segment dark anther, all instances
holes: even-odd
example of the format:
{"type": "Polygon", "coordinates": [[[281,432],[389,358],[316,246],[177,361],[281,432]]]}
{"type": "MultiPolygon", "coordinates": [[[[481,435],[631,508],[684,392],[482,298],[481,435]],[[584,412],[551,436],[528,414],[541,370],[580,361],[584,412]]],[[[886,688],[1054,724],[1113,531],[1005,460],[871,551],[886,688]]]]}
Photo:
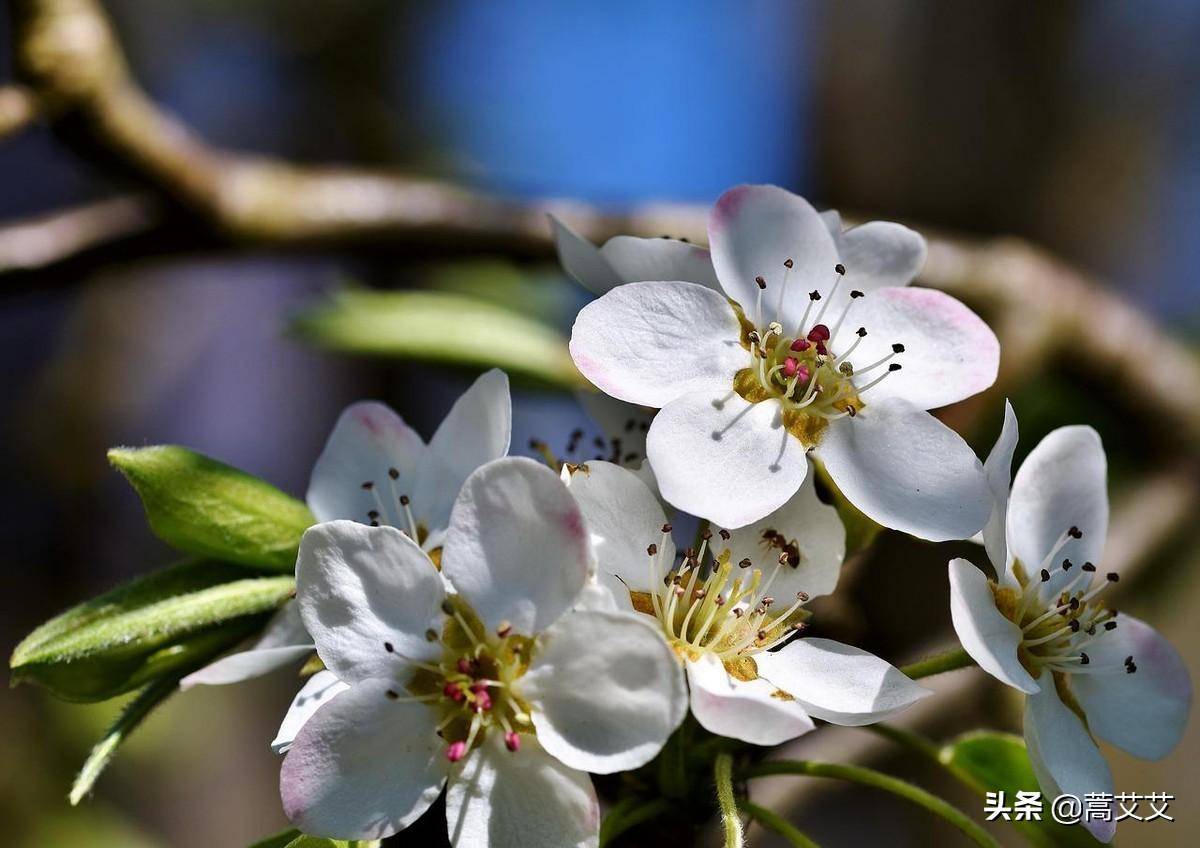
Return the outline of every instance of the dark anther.
{"type": "Polygon", "coordinates": [[[792,259],[790,257],[784,261],[784,266],[789,269],[793,268],[794,264],[792,259]]]}
{"type": "Polygon", "coordinates": [[[864,296],[864,292],[860,290],[852,290],[850,293],[850,298],[855,299],[860,298],[864,296]]]}
{"type": "Polygon", "coordinates": [[[398,479],[399,475],[399,470],[393,467],[389,468],[387,473],[392,480],[398,479]]]}
{"type": "Polygon", "coordinates": [[[902,365],[898,363],[891,363],[888,368],[889,372],[894,372],[902,369],[902,365]]]}
{"type": "Polygon", "coordinates": [[[410,499],[408,495],[402,495],[399,497],[399,501],[402,506],[408,506],[410,503],[410,499]]]}
{"type": "Polygon", "coordinates": [[[1071,597],[1069,604],[1069,608],[1073,611],[1079,609],[1080,603],[1078,597],[1071,597]]]}
{"type": "Polygon", "coordinates": [[[892,351],[897,354],[905,352],[905,346],[901,343],[894,343],[892,346],[892,351]]]}
{"type": "Polygon", "coordinates": [[[1110,582],[1115,583],[1119,581],[1119,575],[1115,572],[1111,572],[1106,575],[1106,579],[1110,582]]]}
{"type": "Polygon", "coordinates": [[[1082,538],[1082,531],[1076,526],[1071,526],[1068,531],[1068,535],[1073,538],[1078,539],[1082,538]]]}
{"type": "Polygon", "coordinates": [[[1050,579],[1050,572],[1046,569],[1042,569],[1040,573],[1041,581],[1044,582],[1048,582],[1050,579]]]}
{"type": "Polygon", "coordinates": [[[841,263],[835,264],[835,272],[840,276],[844,275],[846,272],[845,266],[841,263]]]}
{"type": "Polygon", "coordinates": [[[710,529],[705,529],[701,535],[702,540],[710,540],[712,536],[712,533],[710,529]]]}
{"type": "Polygon", "coordinates": [[[1111,631],[1117,627],[1117,622],[1110,620],[1104,623],[1105,630],[1111,631]]]}
{"type": "Polygon", "coordinates": [[[386,691],[386,695],[389,699],[393,700],[397,700],[400,696],[396,691],[390,689],[386,691]]]}
{"type": "Polygon", "coordinates": [[[582,438],[584,434],[584,430],[578,428],[573,430],[569,437],[573,440],[578,440],[582,438]]]}
{"type": "Polygon", "coordinates": [[[861,338],[867,336],[867,331],[865,327],[861,327],[856,330],[856,335],[861,338]]]}
{"type": "Polygon", "coordinates": [[[855,418],[857,413],[856,408],[852,405],[846,407],[846,411],[849,417],[855,418]]]}
{"type": "Polygon", "coordinates": [[[1134,660],[1133,656],[1131,654],[1125,658],[1124,663],[1126,666],[1133,664],[1134,660]]]}
{"type": "Polygon", "coordinates": [[[1088,665],[1090,662],[1090,658],[1086,652],[1081,652],[1080,656],[1080,660],[1082,665],[1088,665]]]}
{"type": "Polygon", "coordinates": [[[655,556],[658,552],[658,548],[656,544],[652,543],[647,547],[647,554],[650,556],[655,556]]]}
{"type": "Polygon", "coordinates": [[[433,642],[437,641],[438,635],[434,629],[430,628],[425,631],[425,637],[429,642],[433,642]]]}
{"type": "Polygon", "coordinates": [[[685,550],[684,555],[684,559],[690,560],[695,558],[695,550],[689,547],[685,550]]]}
{"type": "Polygon", "coordinates": [[[453,605],[449,599],[447,599],[442,602],[441,607],[443,613],[447,615],[453,615],[454,611],[453,605]]]}
{"type": "Polygon", "coordinates": [[[361,484],[361,489],[369,491],[374,487],[374,481],[366,481],[361,484]]]}
{"type": "Polygon", "coordinates": [[[1072,632],[1077,633],[1082,628],[1078,619],[1072,619],[1067,623],[1072,632]]]}
{"type": "Polygon", "coordinates": [[[814,290],[808,294],[811,301],[819,301],[821,298],[819,291],[814,290]]]}
{"type": "Polygon", "coordinates": [[[1062,563],[1062,568],[1064,572],[1068,571],[1072,568],[1073,564],[1069,558],[1065,558],[1062,563]]]}
{"type": "Polygon", "coordinates": [[[749,557],[744,558],[738,563],[740,568],[747,568],[751,566],[752,562],[749,557]]]}
{"type": "Polygon", "coordinates": [[[1130,674],[1135,673],[1137,669],[1136,664],[1131,663],[1125,666],[1126,673],[1130,674]]]}
{"type": "Polygon", "coordinates": [[[663,533],[671,533],[673,528],[671,524],[667,523],[662,526],[661,531],[663,533]]]}
{"type": "Polygon", "coordinates": [[[756,276],[755,281],[760,290],[766,288],[766,283],[765,279],[761,276],[756,276]]]}
{"type": "Polygon", "coordinates": [[[1088,572],[1096,572],[1096,567],[1093,563],[1089,562],[1085,562],[1081,567],[1083,571],[1088,572]]]}
{"type": "Polygon", "coordinates": [[[384,641],[384,645],[385,651],[389,653],[394,653],[394,647],[392,643],[384,641]]]}
{"type": "Polygon", "coordinates": [[[719,535],[721,539],[726,541],[730,540],[731,536],[730,532],[725,529],[719,529],[719,535]]]}
{"type": "Polygon", "coordinates": [[[377,510],[371,509],[373,510],[369,510],[367,514],[369,519],[374,520],[380,518],[380,514],[377,510]]]}

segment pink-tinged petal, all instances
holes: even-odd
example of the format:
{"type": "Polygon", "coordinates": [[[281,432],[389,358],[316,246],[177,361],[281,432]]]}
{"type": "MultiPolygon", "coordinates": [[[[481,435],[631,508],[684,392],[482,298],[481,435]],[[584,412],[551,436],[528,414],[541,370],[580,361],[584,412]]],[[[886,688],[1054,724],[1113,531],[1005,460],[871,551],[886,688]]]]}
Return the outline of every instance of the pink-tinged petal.
{"type": "Polygon", "coordinates": [[[311,676],[294,698],[271,746],[272,751],[277,754],[287,753],[299,731],[320,708],[350,687],[337,679],[335,675],[327,670],[322,670],[311,676]]]}
{"type": "Polygon", "coordinates": [[[598,296],[603,295],[613,287],[629,280],[622,280],[597,247],[577,233],[554,215],[549,215],[554,234],[555,243],[560,263],[566,272],[583,286],[598,296]]]}
{"type": "Polygon", "coordinates": [[[1141,758],[1155,760],[1162,758],[1178,744],[1185,730],[1192,700],[1192,685],[1187,666],[1173,646],[1149,625],[1129,615],[1119,614],[1114,630],[1102,630],[1088,646],[1091,673],[1073,675],[1070,679],[1071,688],[1087,716],[1089,728],[1093,734],[1141,758]],[[1134,671],[1130,674],[1124,662],[1132,657],[1134,671]]]}
{"type": "Polygon", "coordinates": [[[577,367],[598,389],[625,402],[659,408],[685,392],[709,389],[729,390],[736,372],[749,362],[749,355],[740,343],[740,326],[733,309],[722,294],[691,282],[637,282],[617,287],[581,310],[573,327],[570,350],[577,367]]]}
{"type": "Polygon", "coordinates": [[[414,517],[425,525],[428,535],[422,546],[427,550],[442,543],[448,523],[450,511],[464,481],[479,466],[508,454],[511,434],[511,404],[508,376],[497,368],[481,375],[463,395],[459,397],[431,439],[425,459],[418,470],[417,479],[412,489],[401,493],[410,495],[414,517]]]}
{"type": "Polygon", "coordinates": [[[716,291],[721,290],[714,271],[709,250],[703,247],[674,239],[615,236],[600,249],[602,254],[623,282],[678,280],[696,283],[716,291]]]}
{"type": "MultiPolygon", "coordinates": [[[[385,509],[398,509],[398,505],[391,504],[389,470],[398,472],[398,486],[410,486],[428,450],[420,436],[386,405],[371,400],[352,404],[341,415],[313,469],[306,502],[319,522],[346,519],[369,524],[371,511],[379,511],[379,493],[387,491],[385,509]],[[367,482],[372,482],[381,492],[363,487],[367,482]]],[[[395,523],[397,512],[381,516],[381,523],[395,523]]]]}
{"type": "Polygon", "coordinates": [[[1007,540],[1007,520],[1011,483],[1011,468],[1013,455],[1019,438],[1018,423],[1011,403],[1006,400],[1003,425],[1001,433],[984,463],[985,472],[993,500],[991,515],[982,532],[984,546],[1000,580],[1006,585],[1015,588],[1019,585],[1012,572],[1007,540]]]}
{"type": "Polygon", "coordinates": [[[782,426],[779,404],[773,400],[752,405],[728,389],[721,394],[711,390],[691,393],[672,402],[657,415],[648,433],[647,452],[664,498],[678,509],[709,519],[720,527],[738,529],[777,510],[798,490],[808,470],[803,445],[782,426]]]}
{"type": "Polygon", "coordinates": [[[881,288],[855,301],[834,341],[833,353],[844,351],[859,338],[855,334],[860,327],[868,331],[848,359],[858,369],[853,382],[862,387],[882,375],[892,363],[902,367],[863,393],[867,403],[890,397],[902,398],[926,410],[941,407],[981,392],[995,383],[999,361],[999,344],[994,332],[973,312],[955,298],[939,291],[922,287],[903,288],[881,288]],[[903,351],[888,359],[888,364],[865,370],[870,365],[894,353],[896,345],[903,345],[903,351]]]}
{"type": "Polygon", "coordinates": [[[687,662],[686,669],[691,691],[691,709],[698,722],[706,729],[713,733],[757,745],[772,746],[785,742],[811,731],[815,726],[802,704],[779,694],[779,687],[763,679],[744,681],[731,677],[718,659],[710,654],[705,654],[699,660],[687,662]]]}
{"type": "Polygon", "coordinates": [[[800,197],[775,186],[749,185],[732,188],[719,198],[710,215],[708,229],[713,264],[724,291],[744,308],[748,317],[756,321],[755,306],[759,291],[755,277],[763,276],[767,287],[763,294],[763,321],[778,320],[789,328],[795,326],[808,303],[807,292],[816,289],[826,295],[836,279],[835,267],[839,262],[837,250],[826,224],[809,203],[800,197]],[[791,259],[793,264],[785,282],[785,261],[791,259]]]}
{"type": "Polygon", "coordinates": [[[650,557],[647,552],[649,544],[656,544],[661,563],[673,563],[675,547],[668,533],[664,544],[662,528],[667,522],[667,518],[655,495],[635,473],[608,462],[591,461],[571,474],[569,489],[578,504],[588,528],[597,571],[604,576],[616,576],[632,590],[649,590],[651,581],[650,557]]]}
{"type": "Polygon", "coordinates": [[[954,559],[949,564],[952,622],[962,646],[981,668],[1004,683],[1026,693],[1037,693],[1040,687],[1018,660],[1018,649],[1023,638],[1020,628],[1000,612],[986,578],[981,571],[965,559],[954,559]]]}
{"type": "Polygon", "coordinates": [[[412,540],[393,527],[371,527],[346,520],[319,524],[307,530],[301,540],[297,566],[297,601],[305,624],[326,667],[348,684],[370,678],[405,679],[410,669],[407,660],[420,661],[438,657],[441,647],[425,638],[429,628],[441,633],[441,603],[444,597],[443,581],[431,561],[412,540]]]}
{"type": "MultiPolygon", "coordinates": [[[[781,599],[791,599],[799,592],[815,597],[832,593],[836,586],[845,552],[845,530],[835,508],[820,501],[816,494],[815,476],[809,473],[797,492],[781,507],[759,521],[732,531],[728,545],[732,562],[739,562],[746,558],[763,571],[764,579],[770,580],[771,594],[781,599]],[[783,554],[788,556],[787,562],[780,562],[783,554]]],[[[719,553],[722,546],[715,538],[712,543],[719,553]]]]}
{"type": "Polygon", "coordinates": [[[834,421],[815,451],[838,488],[856,507],[877,523],[931,541],[941,541],[970,538],[983,527],[991,511],[991,497],[981,463],[961,437],[924,410],[897,397],[870,403],[855,417],[834,421]]]}
{"type": "Polygon", "coordinates": [[[889,663],[866,651],[830,640],[814,638],[801,638],[790,643],[778,651],[755,654],[760,677],[794,697],[811,716],[841,725],[860,726],[883,720],[900,712],[933,693],[911,680],[889,663]]]}
{"type": "Polygon", "coordinates": [[[687,713],[687,690],[681,665],[653,618],[641,614],[624,612],[572,611],[549,628],[538,641],[538,649],[527,673],[519,682],[519,693],[528,701],[539,740],[547,751],[570,767],[601,775],[638,768],[654,758],[687,713]]]}
{"type": "Polygon", "coordinates": [[[438,797],[447,769],[443,741],[435,734],[436,715],[427,705],[392,697],[394,683],[383,680],[366,680],[341,693],[317,710],[297,734],[281,768],[280,784],[283,809],[289,820],[304,832],[342,839],[379,839],[395,834],[419,818],[438,797]]]}
{"type": "Polygon", "coordinates": [[[1090,426],[1069,426],[1052,431],[1031,452],[1015,475],[1008,508],[1008,537],[1011,555],[1020,560],[1028,574],[1036,574],[1059,539],[1072,527],[1078,528],[1083,538],[1070,538],[1048,565],[1052,578],[1042,589],[1046,598],[1058,591],[1078,573],[1056,567],[1068,558],[1077,566],[1090,561],[1103,573],[1103,554],[1108,524],[1107,463],[1100,437],[1090,426]]]}
{"type": "MultiPolygon", "coordinates": [[[[1070,794],[1082,799],[1088,793],[1112,794],[1114,790],[1112,775],[1102,755],[1079,717],[1062,703],[1050,673],[1044,671],[1039,680],[1040,692],[1026,696],[1024,716],[1024,734],[1030,761],[1044,797],[1053,798],[1060,794],[1070,794]]],[[[1106,843],[1111,840],[1115,832],[1114,822],[1093,821],[1084,826],[1098,839],[1106,843]]]]}
{"type": "Polygon", "coordinates": [[[573,606],[582,591],[590,569],[590,537],[583,515],[564,483],[549,468],[528,458],[510,457],[491,462],[477,470],[466,481],[452,511],[449,530],[442,556],[443,574],[491,630],[507,622],[519,633],[532,635],[542,631],[573,606]]]}
{"type": "Polygon", "coordinates": [[[507,750],[501,734],[492,731],[464,760],[462,766],[450,779],[446,794],[446,818],[449,841],[454,848],[522,848],[536,846],[554,846],[558,848],[596,848],[599,839],[600,809],[591,780],[586,773],[568,767],[545,751],[534,736],[521,735],[521,748],[515,752],[507,750]]]}

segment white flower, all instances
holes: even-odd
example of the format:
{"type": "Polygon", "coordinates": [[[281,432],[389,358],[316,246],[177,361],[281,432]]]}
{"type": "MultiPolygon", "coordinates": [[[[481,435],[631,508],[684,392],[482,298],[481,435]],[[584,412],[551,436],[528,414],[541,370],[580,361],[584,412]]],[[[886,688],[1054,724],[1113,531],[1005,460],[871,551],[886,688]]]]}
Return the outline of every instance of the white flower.
{"type": "Polygon", "coordinates": [[[844,531],[835,509],[819,502],[811,478],[783,507],[761,521],[739,530],[711,534],[676,567],[675,549],[664,513],[650,490],[631,472],[605,462],[592,462],[572,473],[570,488],[584,514],[596,554],[598,575],[619,606],[653,616],[688,673],[692,714],[709,731],[759,745],[776,745],[813,729],[812,717],[847,725],[867,724],[899,711],[929,693],[881,659],[851,646],[816,637],[791,640],[803,626],[803,604],[811,597],[834,591],[844,553],[844,531]]]}
{"type": "Polygon", "coordinates": [[[990,503],[980,464],[963,440],[925,411],[960,400],[990,386],[996,375],[999,348],[995,336],[977,316],[952,297],[930,289],[904,287],[924,263],[925,245],[919,235],[897,224],[874,222],[841,233],[835,214],[822,218],[802,199],[776,187],[749,186],[732,189],[719,199],[708,222],[712,260],[722,291],[681,279],[638,282],[618,286],[579,312],[570,345],[576,365],[600,390],[629,403],[660,408],[648,433],[647,453],[666,501],[730,528],[754,522],[781,506],[797,491],[807,472],[805,453],[811,449],[849,500],[878,523],[930,540],[970,537],[985,523],[990,503]]]}
{"type": "MultiPolygon", "coordinates": [[[[1088,426],[1070,426],[1053,431],[1029,454],[1009,488],[1011,462],[1017,439],[1017,422],[1011,406],[1006,406],[1004,429],[985,465],[997,500],[983,537],[999,580],[994,583],[966,559],[949,562],[952,619],[962,645],[986,672],[1026,694],[1024,729],[1027,748],[1042,791],[1047,795],[1113,793],[1112,775],[1092,736],[1103,739],[1139,757],[1162,758],[1180,741],[1190,708],[1192,688],[1187,668],[1174,648],[1143,621],[1107,607],[1101,595],[1119,575],[1102,570],[1108,519],[1105,454],[1097,433],[1088,426]]],[[[1093,821],[1087,826],[1097,838],[1108,842],[1116,829],[1112,822],[1093,821]]]]}
{"type": "Polygon", "coordinates": [[[595,846],[600,812],[587,772],[608,773],[636,768],[651,760],[686,713],[686,688],[674,655],[649,621],[630,613],[575,609],[592,570],[588,527],[571,493],[554,472],[526,458],[505,458],[482,467],[467,479],[452,511],[442,553],[442,573],[456,591],[449,594],[428,556],[407,536],[392,528],[338,521],[311,527],[302,540],[297,573],[298,605],[331,677],[310,681],[308,699],[288,721],[301,723],[281,769],[281,794],[286,815],[304,831],[344,839],[382,838],[411,824],[430,806],[446,783],[447,826],[452,844],[460,846],[595,846]]]}
{"type": "MultiPolygon", "coordinates": [[[[395,526],[419,542],[424,551],[435,553],[442,544],[452,505],[464,480],[478,467],[508,453],[511,427],[511,407],[508,378],[502,371],[494,369],[480,376],[453,406],[428,444],[387,405],[371,401],[355,403],[343,411],[314,467],[306,500],[318,523],[340,519],[395,526]]],[[[313,653],[313,642],[303,626],[294,604],[288,604],[270,621],[262,634],[248,649],[228,655],[181,680],[183,689],[198,684],[227,684],[253,678],[301,660],[313,653]]]]}

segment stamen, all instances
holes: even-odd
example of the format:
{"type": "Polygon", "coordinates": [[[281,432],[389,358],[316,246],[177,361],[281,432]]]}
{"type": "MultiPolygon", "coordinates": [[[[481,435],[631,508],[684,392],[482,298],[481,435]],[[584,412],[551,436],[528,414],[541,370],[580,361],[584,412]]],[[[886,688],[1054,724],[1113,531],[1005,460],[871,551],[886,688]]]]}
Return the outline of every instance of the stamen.
{"type": "Polygon", "coordinates": [[[783,263],[785,269],[778,299],[776,316],[777,320],[781,320],[783,316],[783,311],[790,274],[794,264],[792,258],[787,258],[783,263]]]}
{"type": "Polygon", "coordinates": [[[835,281],[828,294],[824,304],[814,319],[814,323],[819,324],[825,312],[832,301],[835,293],[846,272],[845,266],[840,263],[835,265],[835,281]]]}
{"type": "Polygon", "coordinates": [[[855,301],[865,295],[861,290],[852,290],[850,293],[850,299],[846,304],[841,314],[837,320],[832,331],[831,338],[836,339],[839,331],[855,301]]]}
{"type": "Polygon", "coordinates": [[[763,292],[766,287],[766,280],[761,276],[755,276],[755,282],[758,288],[758,292],[756,298],[756,318],[755,322],[756,326],[762,326],[763,321],[762,310],[762,304],[763,292]]]}
{"type": "Polygon", "coordinates": [[[892,363],[886,372],[868,383],[864,386],[858,387],[857,390],[860,394],[868,390],[878,384],[892,373],[900,370],[902,366],[898,363],[892,363]]]}

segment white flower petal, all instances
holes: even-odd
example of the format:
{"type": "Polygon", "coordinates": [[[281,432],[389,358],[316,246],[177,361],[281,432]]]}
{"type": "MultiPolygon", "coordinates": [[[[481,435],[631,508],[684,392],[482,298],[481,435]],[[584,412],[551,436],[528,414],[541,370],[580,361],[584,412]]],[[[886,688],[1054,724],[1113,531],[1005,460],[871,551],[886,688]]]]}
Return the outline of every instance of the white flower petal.
{"type": "Polygon", "coordinates": [[[870,653],[854,647],[826,639],[802,638],[793,641],[778,651],[755,654],[760,676],[797,699],[811,716],[841,725],[860,726],[884,719],[905,709],[932,692],[912,681],[892,665],[870,653]]]}
{"type": "Polygon", "coordinates": [[[425,461],[418,470],[417,479],[411,490],[403,492],[411,496],[415,517],[424,522],[431,535],[424,545],[427,550],[443,539],[452,506],[465,479],[477,468],[490,461],[504,456],[509,450],[511,431],[511,405],[508,376],[502,371],[494,368],[480,376],[464,394],[459,397],[431,439],[425,461]]]}
{"type": "Polygon", "coordinates": [[[907,286],[924,267],[927,251],[925,239],[918,233],[898,223],[873,220],[837,234],[836,239],[840,258],[847,271],[843,285],[847,291],[855,289],[869,293],[881,288],[907,286]]]}
{"type": "Polygon", "coordinates": [[[1086,713],[1091,733],[1141,758],[1155,760],[1162,758],[1178,744],[1186,727],[1192,699],[1192,685],[1187,667],[1174,647],[1149,625],[1129,615],[1122,614],[1117,617],[1117,628],[1102,632],[1087,646],[1092,672],[1070,677],[1071,690],[1086,713]],[[1127,673],[1123,663],[1127,657],[1133,657],[1137,672],[1127,673]]]}
{"type": "Polygon", "coordinates": [[[531,848],[535,846],[554,846],[558,848],[596,848],[599,836],[600,809],[591,781],[586,773],[566,766],[542,749],[535,737],[523,736],[520,750],[512,753],[505,748],[501,734],[492,733],[463,761],[461,769],[451,777],[446,794],[447,831],[451,844],[457,848],[531,848]]]}
{"type": "Polygon", "coordinates": [[[554,215],[548,215],[553,228],[556,247],[560,263],[566,272],[578,282],[596,295],[603,295],[614,286],[624,282],[597,248],[589,241],[581,236],[554,215]]]}
{"type": "Polygon", "coordinates": [[[371,527],[346,520],[312,526],[302,537],[297,564],[297,600],[305,624],[325,665],[344,681],[352,684],[367,678],[397,679],[407,671],[405,659],[422,660],[438,656],[440,647],[425,638],[430,627],[440,634],[440,605],[444,596],[443,582],[433,564],[413,541],[392,527],[371,527]]]}
{"type": "Polygon", "coordinates": [[[312,638],[304,627],[297,603],[287,603],[271,619],[257,639],[245,650],[227,655],[180,680],[180,688],[185,690],[195,685],[224,685],[258,677],[301,660],[315,650],[312,638]]]}
{"type": "Polygon", "coordinates": [[[674,239],[615,236],[601,248],[601,253],[623,282],[670,280],[678,280],[696,283],[720,292],[709,250],[703,247],[674,239]]]}
{"type": "Polygon", "coordinates": [[[783,743],[811,731],[815,726],[802,704],[779,694],[778,686],[761,679],[742,681],[731,677],[718,659],[713,654],[705,654],[698,660],[685,663],[691,694],[690,699],[693,715],[703,727],[713,733],[757,745],[771,746],[783,743]]]}
{"type": "Polygon", "coordinates": [[[842,233],[842,223],[840,214],[836,209],[832,209],[821,212],[819,216],[835,241],[837,243],[842,233]]]}
{"type": "MultiPolygon", "coordinates": [[[[1044,796],[1051,797],[1061,794],[1071,794],[1081,798],[1090,793],[1114,793],[1112,776],[1107,764],[1079,717],[1064,705],[1057,692],[1051,674],[1044,671],[1039,681],[1041,692],[1026,696],[1024,716],[1024,734],[1030,761],[1044,796]]],[[[1110,841],[1115,831],[1115,823],[1092,821],[1087,828],[1101,841],[1110,841]]]]}
{"type": "Polygon", "coordinates": [[[959,435],[919,407],[896,398],[870,403],[855,417],[834,421],[815,451],[840,491],[861,511],[880,524],[933,542],[969,538],[982,528],[990,513],[991,499],[981,463],[959,435]]]}
{"type": "Polygon", "coordinates": [[[519,693],[531,703],[534,725],[543,748],[569,766],[593,773],[605,774],[637,768],[653,758],[687,713],[687,691],[679,661],[652,619],[636,613],[575,611],[564,616],[539,638],[537,653],[527,673],[519,680],[519,693]]]}
{"type": "Polygon", "coordinates": [[[884,374],[885,365],[863,372],[863,368],[893,353],[893,344],[902,343],[905,349],[888,362],[902,366],[864,394],[867,404],[891,397],[902,398],[924,409],[937,408],[967,398],[993,385],[999,365],[999,343],[993,331],[970,309],[944,292],[921,287],[901,288],[891,287],[878,289],[855,302],[834,341],[833,352],[845,351],[856,339],[855,334],[860,326],[868,331],[849,360],[861,370],[853,380],[860,387],[884,374]]]}
{"type": "Polygon", "coordinates": [[[439,795],[446,771],[444,745],[435,733],[435,713],[425,704],[392,699],[386,694],[392,684],[385,680],[368,680],[356,684],[319,709],[298,732],[283,763],[280,780],[283,808],[290,821],[303,831],[343,839],[380,839],[398,832],[420,817],[439,795]]]}
{"type": "MultiPolygon", "coordinates": [[[[836,586],[845,552],[845,531],[836,508],[821,502],[816,494],[815,477],[810,470],[799,490],[781,507],[759,521],[732,531],[728,543],[732,562],[736,563],[748,558],[763,571],[764,579],[771,579],[770,594],[789,602],[799,591],[813,597],[832,593],[836,586]],[[779,558],[785,552],[799,552],[799,564],[781,564],[779,558]]],[[[714,537],[711,543],[719,553],[723,545],[714,537]]]]}
{"type": "Polygon", "coordinates": [[[966,559],[955,559],[949,562],[949,572],[952,622],[962,646],[981,668],[1002,682],[1026,693],[1036,693],[1040,688],[1018,659],[1018,649],[1022,640],[1021,629],[999,611],[992,591],[984,574],[966,559]]]}
{"type": "Polygon", "coordinates": [[[590,571],[588,530],[581,513],[565,484],[549,468],[528,458],[512,457],[494,461],[478,469],[467,479],[453,509],[442,557],[443,574],[491,630],[506,621],[519,633],[533,635],[546,628],[577,601],[590,571]]]}
{"type": "Polygon", "coordinates": [[[1006,399],[1003,427],[999,437],[984,463],[985,472],[993,500],[991,515],[982,532],[984,547],[1000,581],[1015,588],[1019,585],[1012,573],[1007,541],[1007,518],[1011,484],[1011,468],[1013,455],[1019,438],[1018,423],[1011,403],[1006,399]]]}
{"type": "Polygon", "coordinates": [[[1050,564],[1051,581],[1043,587],[1043,595],[1049,597],[1077,574],[1055,567],[1068,557],[1077,566],[1089,561],[1101,567],[1109,513],[1106,485],[1107,462],[1099,436],[1090,426],[1070,426],[1051,431],[1029,455],[1015,475],[1009,504],[1008,535],[1011,555],[1021,560],[1027,573],[1035,575],[1057,540],[1073,525],[1084,534],[1080,540],[1070,539],[1050,564]]]}
{"type": "Polygon", "coordinates": [[[759,291],[755,279],[761,275],[768,285],[763,295],[763,321],[778,320],[787,328],[794,328],[808,302],[806,292],[816,289],[826,294],[836,278],[834,270],[839,261],[836,246],[825,223],[809,203],[800,197],[775,186],[749,185],[732,188],[719,198],[710,214],[708,230],[713,264],[725,293],[741,305],[750,320],[756,320],[755,306],[759,291]],[[784,263],[788,258],[794,262],[784,291],[784,263]],[[782,297],[782,312],[777,308],[782,297]]]}
{"type": "MultiPolygon", "coordinates": [[[[346,519],[367,523],[369,511],[378,509],[377,494],[362,487],[369,480],[389,493],[387,506],[391,507],[388,471],[393,468],[399,472],[400,485],[410,485],[428,450],[419,435],[386,405],[371,400],[352,404],[341,415],[313,469],[306,502],[319,522],[346,519]]],[[[381,521],[392,523],[396,517],[383,515],[381,521]]]]}
{"type": "Polygon", "coordinates": [[[660,547],[661,562],[674,563],[675,546],[668,535],[664,546],[662,528],[668,521],[655,495],[634,472],[604,461],[591,461],[571,475],[569,489],[579,506],[587,526],[598,573],[619,576],[629,588],[643,590],[651,588],[650,558],[646,548],[653,543],[660,547]]]}
{"type": "Polygon", "coordinates": [[[180,680],[180,690],[186,690],[196,685],[224,685],[256,678],[301,661],[314,652],[315,646],[311,642],[307,645],[297,645],[272,648],[255,648],[227,655],[180,680]]]}
{"type": "Polygon", "coordinates": [[[648,434],[647,453],[664,499],[674,506],[727,528],[739,528],[766,516],[784,504],[798,490],[808,470],[803,445],[782,426],[779,403],[770,400],[752,405],[730,390],[692,392],[670,403],[656,415],[648,434]]]}
{"type": "Polygon", "coordinates": [[[749,363],[749,354],[740,344],[740,326],[733,308],[721,293],[692,282],[655,282],[632,283],[618,287],[584,307],[576,318],[569,347],[575,363],[584,376],[604,392],[623,401],[657,408],[690,391],[707,389],[729,391],[735,372],[749,363]]]}
{"type": "Polygon", "coordinates": [[[291,746],[298,732],[316,712],[321,707],[343,692],[349,689],[349,685],[339,681],[333,673],[327,670],[322,670],[311,676],[294,698],[271,746],[272,751],[277,754],[285,753],[291,746]]]}

